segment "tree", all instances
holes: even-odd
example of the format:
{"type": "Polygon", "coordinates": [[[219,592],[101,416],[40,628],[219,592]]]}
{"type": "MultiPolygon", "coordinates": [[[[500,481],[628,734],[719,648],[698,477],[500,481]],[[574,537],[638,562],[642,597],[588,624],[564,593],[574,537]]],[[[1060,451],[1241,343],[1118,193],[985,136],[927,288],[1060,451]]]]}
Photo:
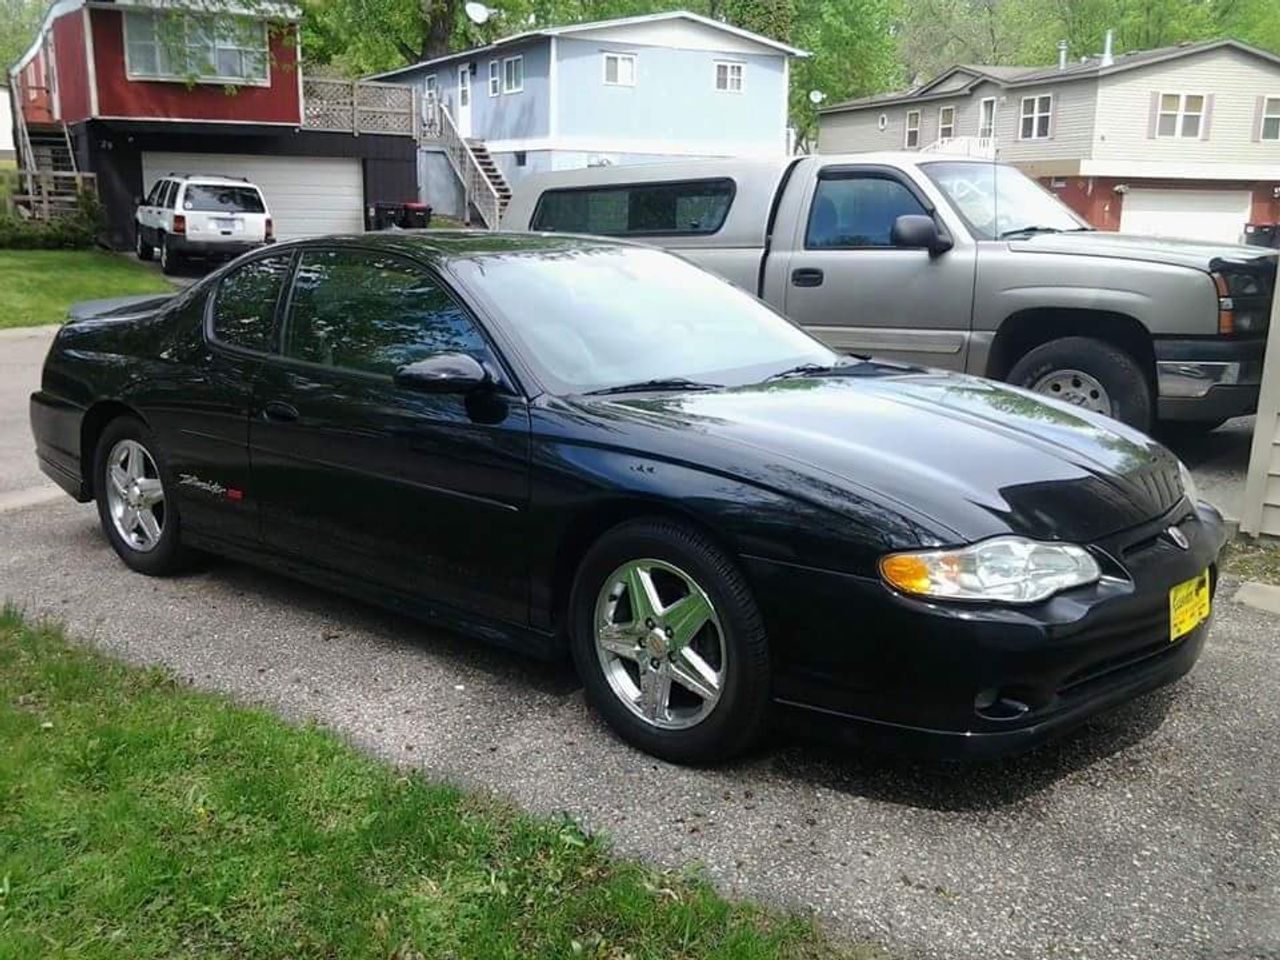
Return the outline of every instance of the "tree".
{"type": "Polygon", "coordinates": [[[28,48],[34,39],[37,29],[45,10],[45,4],[36,0],[0,0],[0,68],[6,71],[28,48]]]}

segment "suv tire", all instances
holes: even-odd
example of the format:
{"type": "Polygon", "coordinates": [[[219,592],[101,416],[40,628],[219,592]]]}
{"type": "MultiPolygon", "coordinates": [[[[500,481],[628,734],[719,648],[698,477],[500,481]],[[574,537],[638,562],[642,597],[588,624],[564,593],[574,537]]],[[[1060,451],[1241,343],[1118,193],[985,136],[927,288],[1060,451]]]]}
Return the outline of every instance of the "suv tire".
{"type": "Polygon", "coordinates": [[[136,227],[136,242],[135,246],[137,258],[141,261],[152,261],[155,252],[154,246],[146,241],[145,236],[145,228],[139,224],[136,227]]]}
{"type": "Polygon", "coordinates": [[[1150,430],[1153,418],[1154,400],[1150,383],[1141,366],[1130,354],[1110,343],[1094,338],[1073,336],[1050,341],[1030,351],[1014,364],[1006,378],[1010,383],[1091,409],[1100,409],[1092,403],[1104,404],[1112,417],[1143,431],[1150,430]]]}
{"type": "Polygon", "coordinates": [[[181,259],[179,254],[172,250],[169,236],[162,233],[160,237],[160,266],[163,274],[172,275],[178,272],[181,259]]]}

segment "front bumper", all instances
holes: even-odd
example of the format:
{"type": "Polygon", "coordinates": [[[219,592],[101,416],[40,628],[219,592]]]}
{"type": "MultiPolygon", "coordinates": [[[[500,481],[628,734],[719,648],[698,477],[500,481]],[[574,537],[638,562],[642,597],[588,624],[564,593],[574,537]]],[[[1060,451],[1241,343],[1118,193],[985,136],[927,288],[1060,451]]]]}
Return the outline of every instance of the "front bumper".
{"type": "Polygon", "coordinates": [[[816,570],[803,571],[763,560],[746,560],[775,648],[775,699],[783,709],[782,718],[830,740],[877,744],[899,752],[954,759],[1020,753],[1069,730],[1096,714],[1179,678],[1192,667],[1204,646],[1209,620],[1175,642],[1169,640],[1168,590],[1208,568],[1216,590],[1218,553],[1226,539],[1220,515],[1205,504],[1194,512],[1184,500],[1171,514],[1092,546],[1107,575],[1099,582],[1024,608],[934,602],[898,595],[875,580],[816,570]],[[1183,551],[1163,532],[1175,523],[1188,539],[1183,551]],[[999,693],[988,707],[989,691],[999,693]]]}
{"type": "Polygon", "coordinates": [[[1249,339],[1171,339],[1155,341],[1158,402],[1158,418],[1163,420],[1212,421],[1255,412],[1259,395],[1266,337],[1249,339]]]}

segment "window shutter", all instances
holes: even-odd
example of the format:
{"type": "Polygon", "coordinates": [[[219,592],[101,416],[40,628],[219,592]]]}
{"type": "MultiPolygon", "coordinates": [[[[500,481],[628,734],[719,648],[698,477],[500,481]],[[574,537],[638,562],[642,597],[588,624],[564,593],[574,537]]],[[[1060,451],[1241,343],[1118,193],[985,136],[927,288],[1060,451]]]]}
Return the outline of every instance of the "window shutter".
{"type": "Polygon", "coordinates": [[[1200,136],[1200,140],[1209,140],[1210,134],[1214,104],[1214,94],[1210,93],[1205,97],[1203,114],[1201,119],[1200,136]]]}
{"type": "Polygon", "coordinates": [[[1153,139],[1156,137],[1160,103],[1160,93],[1157,91],[1152,91],[1150,101],[1149,122],[1147,135],[1148,139],[1153,139]]]}
{"type": "Polygon", "coordinates": [[[1262,132],[1263,118],[1265,107],[1265,96],[1256,97],[1253,125],[1251,136],[1252,142],[1260,142],[1262,132]]]}
{"type": "Polygon", "coordinates": [[[1058,97],[1052,96],[1049,102],[1049,114],[1048,139],[1054,139],[1056,135],[1056,130],[1060,103],[1058,97]]]}

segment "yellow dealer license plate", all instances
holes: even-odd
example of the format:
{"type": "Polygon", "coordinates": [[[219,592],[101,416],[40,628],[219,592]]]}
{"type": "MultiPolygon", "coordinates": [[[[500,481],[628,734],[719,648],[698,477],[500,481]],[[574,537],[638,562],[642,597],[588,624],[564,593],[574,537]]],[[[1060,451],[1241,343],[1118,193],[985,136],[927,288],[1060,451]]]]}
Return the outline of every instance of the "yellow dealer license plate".
{"type": "Polygon", "coordinates": [[[1210,615],[1210,596],[1209,573],[1207,569],[1199,575],[1173,587],[1169,593],[1170,625],[1170,642],[1175,641],[1195,628],[1210,615]]]}

